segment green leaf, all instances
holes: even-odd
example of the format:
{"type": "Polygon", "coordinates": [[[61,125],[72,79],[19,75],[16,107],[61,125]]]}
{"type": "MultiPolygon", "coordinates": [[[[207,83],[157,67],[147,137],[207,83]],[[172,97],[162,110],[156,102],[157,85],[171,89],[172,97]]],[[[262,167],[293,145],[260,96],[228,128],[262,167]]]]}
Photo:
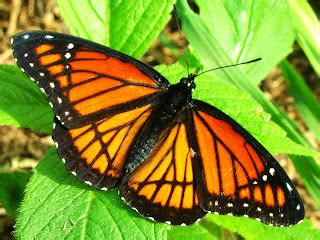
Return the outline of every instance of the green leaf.
{"type": "MultiPolygon", "coordinates": [[[[182,20],[182,26],[188,40],[193,48],[197,53],[202,62],[209,68],[213,68],[219,66],[227,65],[231,63],[232,56],[227,54],[223,47],[223,43],[218,42],[216,35],[224,35],[229,28],[225,28],[213,35],[210,30],[212,27],[203,20],[200,10],[200,16],[195,14],[190,8],[185,0],[179,0],[177,3],[177,10],[179,18],[182,20]]],[[[272,119],[275,122],[286,131],[290,139],[307,147],[310,147],[309,143],[297,129],[295,124],[290,120],[288,116],[283,113],[267,99],[257,87],[253,85],[251,79],[246,76],[253,76],[251,68],[260,68],[260,66],[265,60],[252,64],[231,68],[224,69],[212,72],[215,78],[230,82],[242,90],[250,94],[263,108],[267,112],[271,113],[272,119]]],[[[313,187],[319,185],[319,167],[316,160],[310,157],[297,157],[291,154],[290,156],[308,191],[319,207],[320,205],[320,189],[313,187]],[[306,172],[307,168],[310,172],[306,172]]],[[[277,53],[278,49],[271,47],[272,44],[267,45],[262,42],[261,46],[268,51],[273,52],[274,55],[279,57],[278,61],[282,60],[277,53]]],[[[214,92],[214,88],[208,88],[208,95],[214,92]]],[[[282,31],[273,33],[282,36],[282,31]]],[[[252,49],[253,54],[260,49],[252,49]]],[[[235,1],[230,1],[230,3],[236,4],[235,1]]],[[[283,3],[283,0],[280,0],[279,3],[283,3]]],[[[253,1],[259,3],[262,1],[253,1]]],[[[200,8],[204,7],[200,4],[200,8]]],[[[290,16],[288,12],[288,17],[290,16]]]]}
{"type": "MultiPolygon", "coordinates": [[[[214,76],[210,77],[210,73],[196,78],[196,84],[197,86],[193,94],[193,98],[202,100],[211,104],[226,113],[234,119],[248,131],[271,152],[274,154],[279,153],[287,153],[299,155],[314,156],[320,156],[320,153],[310,148],[297,144],[287,137],[285,132],[280,127],[270,120],[270,115],[263,111],[262,107],[246,93],[237,89],[236,87],[228,83],[214,79],[214,76]]],[[[171,81],[174,82],[178,82],[181,78],[186,76],[184,67],[178,64],[169,67],[163,65],[156,68],[159,71],[171,81]]]]}
{"type": "MultiPolygon", "coordinates": [[[[294,39],[293,31],[290,20],[290,13],[286,0],[272,0],[268,1],[262,0],[235,1],[223,0],[213,0],[209,1],[203,0],[196,1],[200,9],[200,14],[194,25],[199,30],[195,31],[188,31],[184,28],[188,39],[193,47],[199,54],[203,63],[209,68],[247,61],[260,57],[262,61],[258,63],[241,66],[241,71],[245,72],[248,79],[252,84],[257,85],[270,71],[277,63],[291,52],[294,39]],[[206,36],[199,36],[211,40],[204,45],[202,41],[196,41],[199,37],[198,31],[206,36]],[[269,51],[273,49],[277,51],[269,51]]],[[[185,6],[185,1],[178,1],[179,11],[184,11],[185,6]]],[[[179,17],[185,18],[180,15],[179,17]]]]}
{"type": "Polygon", "coordinates": [[[320,141],[320,104],[300,75],[291,65],[288,61],[284,60],[280,64],[285,80],[286,85],[291,95],[294,99],[294,102],[297,109],[304,122],[311,132],[312,131],[314,133],[318,141],[320,141]]]}
{"type": "Polygon", "coordinates": [[[117,50],[137,58],[141,57],[153,42],[170,18],[170,13],[176,0],[168,0],[164,1],[160,0],[97,0],[93,1],[87,0],[83,0],[80,5],[78,0],[57,0],[60,9],[62,17],[70,29],[71,33],[77,36],[97,42],[111,47],[117,50]]]}
{"type": "Polygon", "coordinates": [[[188,240],[208,240],[223,239],[222,236],[223,235],[220,227],[215,224],[211,221],[206,221],[207,217],[203,218],[199,223],[189,226],[185,227],[177,226],[173,227],[169,230],[168,231],[168,239],[171,240],[185,240],[187,235],[188,240]]]}
{"type": "Polygon", "coordinates": [[[25,187],[31,175],[30,173],[16,172],[12,172],[14,173],[0,173],[0,202],[7,212],[11,217],[16,218],[17,212],[17,210],[22,200],[25,187]]]}
{"type": "Polygon", "coordinates": [[[310,62],[318,76],[320,76],[320,25],[319,20],[317,16],[307,1],[303,0],[288,0],[288,4],[290,8],[293,21],[293,26],[295,30],[296,34],[296,39],[298,43],[303,50],[310,62]]]}
{"type": "Polygon", "coordinates": [[[117,239],[166,239],[166,230],[170,227],[165,224],[158,224],[150,221],[140,216],[121,201],[116,191],[101,191],[88,186],[76,179],[73,175],[66,171],[62,162],[56,153],[56,149],[50,149],[45,158],[39,163],[34,172],[27,187],[23,204],[20,209],[16,227],[15,236],[18,239],[46,239],[49,235],[51,239],[104,239],[108,238],[117,239]]]}
{"type": "Polygon", "coordinates": [[[233,232],[237,233],[247,240],[255,240],[257,239],[262,240],[267,239],[296,240],[314,240],[319,239],[320,235],[320,231],[313,226],[310,221],[306,220],[299,224],[294,226],[281,228],[277,227],[273,227],[260,223],[255,220],[242,217],[219,216],[211,214],[209,214],[205,220],[210,221],[220,226],[233,232]]]}
{"type": "Polygon", "coordinates": [[[35,131],[50,133],[52,129],[53,113],[46,99],[39,89],[18,67],[7,65],[0,65],[0,125],[13,125],[19,127],[28,127],[35,131]]]}

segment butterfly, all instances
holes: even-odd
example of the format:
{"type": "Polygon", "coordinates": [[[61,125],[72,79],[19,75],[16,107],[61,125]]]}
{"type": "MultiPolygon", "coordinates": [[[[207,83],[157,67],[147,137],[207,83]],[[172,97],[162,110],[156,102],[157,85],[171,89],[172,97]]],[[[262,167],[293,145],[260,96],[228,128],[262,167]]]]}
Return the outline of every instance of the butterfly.
{"type": "Polygon", "coordinates": [[[36,31],[27,31],[15,35],[11,43],[14,55],[18,65],[40,88],[45,95],[55,114],[53,132],[53,136],[58,152],[68,171],[89,185],[104,190],[118,188],[120,195],[124,202],[145,217],[155,221],[176,225],[191,225],[210,213],[248,217],[273,226],[286,226],[298,223],[304,218],[304,208],[300,197],[292,182],[274,158],[259,142],[234,120],[218,109],[202,101],[191,98],[198,72],[190,74],[173,85],[157,71],[132,57],[96,43],[72,36],[52,32],[36,31]]]}

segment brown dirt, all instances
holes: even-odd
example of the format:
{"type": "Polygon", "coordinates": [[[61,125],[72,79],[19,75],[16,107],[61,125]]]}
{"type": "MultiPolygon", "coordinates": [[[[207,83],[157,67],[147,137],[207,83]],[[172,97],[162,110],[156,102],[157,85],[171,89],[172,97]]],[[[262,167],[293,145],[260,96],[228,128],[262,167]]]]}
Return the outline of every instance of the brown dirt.
{"type": "MultiPolygon", "coordinates": [[[[0,64],[15,64],[12,55],[10,47],[10,39],[14,34],[24,30],[38,29],[62,32],[67,32],[67,29],[61,20],[57,6],[53,0],[38,1],[34,0],[25,1],[19,0],[6,1],[0,1],[0,64]]],[[[47,135],[34,133],[27,129],[16,128],[11,126],[0,126],[0,171],[31,170],[43,156],[48,148],[52,145],[51,137],[47,135]]],[[[275,68],[263,83],[262,88],[267,96],[279,105],[293,119],[298,122],[301,129],[306,135],[314,147],[319,150],[319,142],[316,141],[314,136],[308,132],[297,112],[294,107],[292,99],[287,91],[279,69],[275,68]]],[[[287,157],[281,155],[278,158],[281,165],[287,170],[288,174],[297,185],[300,193],[305,201],[306,215],[320,228],[320,211],[316,209],[315,205],[296,174],[291,162],[287,157]]],[[[320,82],[300,49],[297,48],[290,57],[291,61],[304,77],[319,100],[320,98],[320,82]]],[[[173,64],[176,60],[175,55],[169,48],[161,46],[157,40],[153,46],[143,58],[144,61],[152,65],[162,63],[173,64]]],[[[4,209],[0,207],[0,235],[0,239],[12,239],[11,233],[13,229],[14,220],[7,215],[4,209]]],[[[175,21],[171,21],[168,25],[164,32],[177,46],[181,46],[181,38],[177,30],[175,21]]]]}

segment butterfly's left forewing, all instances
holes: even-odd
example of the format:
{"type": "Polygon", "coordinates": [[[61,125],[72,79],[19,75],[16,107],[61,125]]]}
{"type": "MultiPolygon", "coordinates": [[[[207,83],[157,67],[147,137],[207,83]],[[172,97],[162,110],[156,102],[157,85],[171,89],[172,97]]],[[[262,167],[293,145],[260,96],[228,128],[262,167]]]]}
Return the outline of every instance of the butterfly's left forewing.
{"type": "Polygon", "coordinates": [[[303,204],[293,184],[271,154],[260,144],[244,129],[227,115],[210,105],[194,99],[194,104],[192,116],[193,127],[188,130],[192,144],[197,154],[195,156],[196,161],[200,163],[201,167],[197,169],[196,175],[197,189],[199,193],[199,204],[206,211],[229,215],[233,215],[251,217],[270,225],[283,226],[295,224],[302,220],[304,216],[303,204]]]}
{"type": "Polygon", "coordinates": [[[40,88],[45,94],[57,117],[63,125],[69,128],[80,127],[85,125],[95,120],[100,120],[107,116],[148,104],[165,91],[168,84],[167,80],[154,70],[141,62],[124,54],[98,44],[75,37],[57,33],[38,31],[30,31],[17,34],[12,41],[12,49],[18,65],[31,79],[37,83],[40,88]]]}

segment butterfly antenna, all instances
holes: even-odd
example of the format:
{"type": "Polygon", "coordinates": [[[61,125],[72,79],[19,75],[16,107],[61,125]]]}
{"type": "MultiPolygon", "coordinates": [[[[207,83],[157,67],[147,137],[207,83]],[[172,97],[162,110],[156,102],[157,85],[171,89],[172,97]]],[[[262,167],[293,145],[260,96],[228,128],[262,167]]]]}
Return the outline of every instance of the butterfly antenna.
{"type": "Polygon", "coordinates": [[[255,59],[245,62],[235,64],[223,66],[207,70],[202,72],[197,75],[198,76],[203,74],[209,72],[220,69],[225,68],[236,66],[241,65],[247,64],[255,62],[262,60],[262,58],[258,58],[256,59],[255,59]]]}
{"type": "Polygon", "coordinates": [[[185,63],[186,61],[187,72],[187,76],[189,76],[189,67],[187,54],[186,47],[183,40],[182,36],[182,32],[179,22],[177,15],[176,8],[174,4],[174,12],[173,10],[175,19],[178,29],[179,33],[179,37],[182,42],[183,49],[184,53],[185,63]]]}

